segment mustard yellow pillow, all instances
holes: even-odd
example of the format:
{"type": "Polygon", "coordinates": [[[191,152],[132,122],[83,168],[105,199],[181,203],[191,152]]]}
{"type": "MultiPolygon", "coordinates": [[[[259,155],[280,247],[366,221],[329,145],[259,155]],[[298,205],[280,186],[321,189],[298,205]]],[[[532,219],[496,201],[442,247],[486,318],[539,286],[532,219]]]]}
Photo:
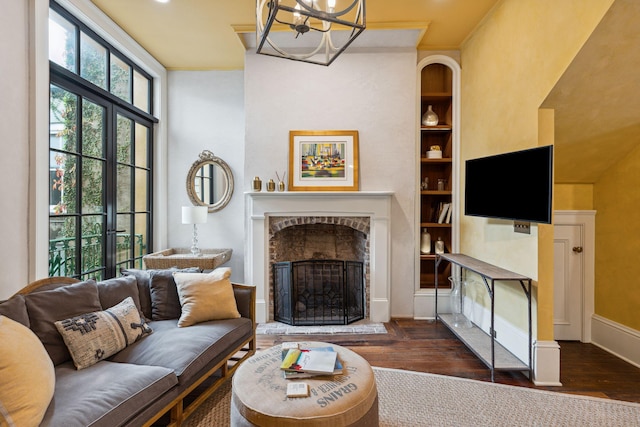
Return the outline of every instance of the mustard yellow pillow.
{"type": "Polygon", "coordinates": [[[4,316],[0,316],[0,425],[17,426],[37,426],[41,422],[54,394],[55,384],[55,373],[53,363],[42,343],[30,329],[23,325],[4,316]]]}
{"type": "Polygon", "coordinates": [[[198,273],[187,273],[175,272],[174,277],[181,306],[181,315],[178,321],[178,327],[184,327],[211,320],[229,319],[242,317],[238,311],[232,285],[229,279],[231,272],[231,268],[219,268],[208,274],[198,273]]]}

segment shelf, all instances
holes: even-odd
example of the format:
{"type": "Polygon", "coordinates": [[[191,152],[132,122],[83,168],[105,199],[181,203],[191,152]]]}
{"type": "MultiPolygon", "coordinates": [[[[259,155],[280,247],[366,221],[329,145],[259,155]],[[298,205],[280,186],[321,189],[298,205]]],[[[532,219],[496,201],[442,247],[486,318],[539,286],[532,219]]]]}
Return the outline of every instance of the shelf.
{"type": "Polygon", "coordinates": [[[452,126],[450,125],[436,125],[434,126],[422,126],[420,127],[421,131],[443,132],[447,132],[452,130],[452,126]]]}
{"type": "Polygon", "coordinates": [[[464,344],[491,369],[491,380],[494,381],[494,370],[529,371],[529,377],[533,379],[532,326],[532,279],[519,274],[485,262],[463,254],[455,253],[446,253],[435,256],[435,309],[436,319],[440,319],[464,344]],[[475,326],[469,329],[455,328],[452,324],[452,314],[438,314],[438,266],[443,261],[448,262],[447,266],[454,264],[461,268],[475,273],[481,276],[486,288],[491,303],[490,322],[489,331],[495,331],[495,281],[515,281],[519,282],[527,299],[528,331],[528,364],[523,362],[507,350],[492,336],[475,326]]]}
{"type": "Polygon", "coordinates": [[[422,195],[442,196],[449,196],[453,193],[449,190],[441,190],[443,191],[436,190],[421,190],[420,193],[422,195]]]}
{"type": "Polygon", "coordinates": [[[441,164],[452,163],[452,159],[450,158],[433,158],[421,157],[421,163],[439,163],[441,164]]]}
{"type": "Polygon", "coordinates": [[[420,223],[420,228],[425,228],[423,227],[432,228],[440,228],[438,227],[445,228],[449,228],[451,227],[451,223],[439,223],[427,222],[424,222],[420,223]]]}
{"type": "Polygon", "coordinates": [[[438,101],[447,100],[453,97],[451,92],[422,92],[421,95],[421,99],[425,101],[438,101]]]}
{"type": "MultiPolygon", "coordinates": [[[[491,352],[491,337],[486,333],[475,325],[471,328],[458,328],[453,325],[453,315],[449,314],[439,314],[438,318],[479,358],[488,366],[492,367],[491,352]]],[[[495,359],[494,370],[521,371],[528,371],[529,367],[505,348],[497,342],[494,343],[495,359]]]]}
{"type": "Polygon", "coordinates": [[[434,260],[436,256],[436,254],[422,254],[421,252],[420,257],[420,259],[423,260],[434,260]]]}

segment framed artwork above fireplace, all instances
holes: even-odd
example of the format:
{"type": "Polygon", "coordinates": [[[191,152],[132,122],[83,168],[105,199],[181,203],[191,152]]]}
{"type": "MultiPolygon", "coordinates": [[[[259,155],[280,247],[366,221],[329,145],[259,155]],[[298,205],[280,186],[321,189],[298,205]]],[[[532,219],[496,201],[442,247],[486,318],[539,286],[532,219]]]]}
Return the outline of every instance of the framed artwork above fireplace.
{"type": "Polygon", "coordinates": [[[358,136],[358,130],[322,130],[318,131],[308,130],[291,130],[290,135],[289,160],[289,191],[359,191],[358,136]]]}

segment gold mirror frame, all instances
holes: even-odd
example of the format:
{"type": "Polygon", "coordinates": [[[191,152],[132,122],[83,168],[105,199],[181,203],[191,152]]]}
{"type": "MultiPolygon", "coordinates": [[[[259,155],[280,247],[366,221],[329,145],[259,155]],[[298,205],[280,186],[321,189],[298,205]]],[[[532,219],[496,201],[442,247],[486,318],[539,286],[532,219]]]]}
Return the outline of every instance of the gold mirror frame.
{"type": "Polygon", "coordinates": [[[225,161],[215,156],[210,150],[205,150],[199,155],[199,159],[193,163],[187,175],[186,181],[187,193],[193,205],[198,206],[207,206],[209,213],[218,211],[225,207],[229,202],[233,193],[234,187],[234,183],[232,171],[225,161]],[[207,204],[202,201],[196,192],[195,184],[195,180],[199,170],[204,166],[211,164],[220,167],[226,180],[226,184],[223,195],[213,204],[207,204]]]}

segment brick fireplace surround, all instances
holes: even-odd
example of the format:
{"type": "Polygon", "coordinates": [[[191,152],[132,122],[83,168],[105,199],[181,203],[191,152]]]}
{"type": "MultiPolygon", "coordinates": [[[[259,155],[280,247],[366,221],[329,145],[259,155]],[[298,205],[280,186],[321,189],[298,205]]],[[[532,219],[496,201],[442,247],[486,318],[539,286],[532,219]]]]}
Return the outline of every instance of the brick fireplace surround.
{"type": "Polygon", "coordinates": [[[270,244],[270,217],[292,217],[303,223],[316,220],[321,223],[342,223],[350,217],[369,217],[369,257],[367,288],[368,319],[375,322],[387,322],[390,317],[390,208],[392,192],[246,192],[245,197],[247,231],[245,249],[245,282],[255,284],[257,297],[256,318],[259,323],[264,323],[272,318],[270,296],[271,271],[270,244]]]}

